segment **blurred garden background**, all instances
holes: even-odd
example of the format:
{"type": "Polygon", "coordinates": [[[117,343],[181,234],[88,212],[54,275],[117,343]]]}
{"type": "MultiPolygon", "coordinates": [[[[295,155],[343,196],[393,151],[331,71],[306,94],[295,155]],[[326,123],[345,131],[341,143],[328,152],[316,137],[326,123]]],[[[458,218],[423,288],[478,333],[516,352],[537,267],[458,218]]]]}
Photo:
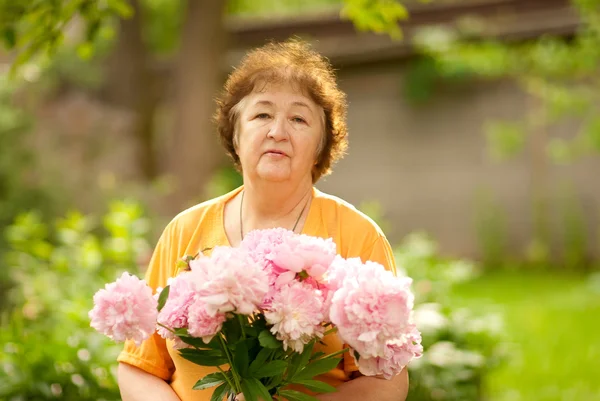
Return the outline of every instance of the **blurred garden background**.
{"type": "Polygon", "coordinates": [[[115,357],[121,348],[90,329],[88,315],[95,291],[124,271],[142,273],[163,227],[179,210],[237,187],[242,182],[222,152],[211,122],[215,96],[230,71],[249,48],[295,36],[309,41],[335,64],[341,88],[349,95],[350,153],[316,187],[352,202],[381,225],[395,248],[398,265],[414,279],[417,324],[423,333],[425,355],[411,366],[411,401],[600,401],[600,75],[600,0],[243,0],[0,0],[0,305],[0,400],[118,400],[115,357]]]}

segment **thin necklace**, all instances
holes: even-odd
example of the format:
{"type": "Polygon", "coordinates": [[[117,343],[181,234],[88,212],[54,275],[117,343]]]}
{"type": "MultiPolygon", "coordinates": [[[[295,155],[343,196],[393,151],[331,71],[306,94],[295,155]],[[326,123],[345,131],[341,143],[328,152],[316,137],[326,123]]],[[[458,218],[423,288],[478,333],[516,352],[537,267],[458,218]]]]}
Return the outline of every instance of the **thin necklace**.
{"type": "MultiPolygon", "coordinates": [[[[242,209],[244,198],[245,191],[242,190],[240,206],[240,237],[242,241],[244,238],[243,226],[242,213],[242,209]]],[[[294,233],[300,220],[310,200],[310,197],[305,204],[298,217],[292,229],[294,233]]]]}

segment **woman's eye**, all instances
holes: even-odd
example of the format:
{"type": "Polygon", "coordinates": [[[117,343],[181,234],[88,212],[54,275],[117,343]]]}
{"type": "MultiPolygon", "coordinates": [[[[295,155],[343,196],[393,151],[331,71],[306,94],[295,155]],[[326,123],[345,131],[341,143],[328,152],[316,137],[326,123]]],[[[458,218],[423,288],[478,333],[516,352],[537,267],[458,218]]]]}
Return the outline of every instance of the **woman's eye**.
{"type": "Polygon", "coordinates": [[[295,117],[291,120],[294,122],[299,123],[306,123],[306,121],[301,117],[295,117]]]}
{"type": "Polygon", "coordinates": [[[261,114],[257,114],[255,118],[261,119],[265,119],[270,117],[270,115],[266,113],[259,113],[261,114]]]}

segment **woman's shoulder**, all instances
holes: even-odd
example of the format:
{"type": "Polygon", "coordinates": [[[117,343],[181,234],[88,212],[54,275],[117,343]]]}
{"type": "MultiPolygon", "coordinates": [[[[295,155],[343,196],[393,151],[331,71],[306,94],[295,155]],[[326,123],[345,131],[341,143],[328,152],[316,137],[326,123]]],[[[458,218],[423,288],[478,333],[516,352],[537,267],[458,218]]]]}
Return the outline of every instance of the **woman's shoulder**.
{"type": "Polygon", "coordinates": [[[332,237],[338,248],[338,253],[345,258],[359,257],[365,262],[369,260],[379,263],[389,270],[395,273],[395,263],[391,246],[382,230],[375,221],[350,203],[336,196],[316,191],[315,196],[321,210],[321,218],[325,230],[323,237],[332,237]]]}
{"type": "Polygon", "coordinates": [[[175,229],[180,232],[192,231],[196,231],[202,226],[213,226],[216,224],[222,224],[223,209],[226,202],[234,196],[241,188],[238,188],[226,194],[202,202],[186,209],[177,214],[168,224],[166,228],[175,229]]]}
{"type": "Polygon", "coordinates": [[[318,201],[324,220],[341,226],[344,231],[348,231],[356,233],[360,233],[365,236],[376,238],[385,235],[376,222],[366,214],[359,210],[351,203],[337,196],[323,192],[319,190],[315,189],[314,198],[318,201]]]}

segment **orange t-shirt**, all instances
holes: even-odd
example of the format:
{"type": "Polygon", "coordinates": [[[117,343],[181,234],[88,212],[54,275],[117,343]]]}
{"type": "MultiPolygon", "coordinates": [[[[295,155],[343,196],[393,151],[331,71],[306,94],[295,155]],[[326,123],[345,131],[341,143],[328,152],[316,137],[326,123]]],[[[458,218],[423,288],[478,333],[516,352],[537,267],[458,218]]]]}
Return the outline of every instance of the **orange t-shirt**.
{"type": "MultiPolygon", "coordinates": [[[[204,202],[181,213],[168,224],[155,249],[145,277],[147,284],[154,289],[165,286],[168,279],[176,274],[176,263],[182,256],[196,254],[199,250],[219,246],[230,246],[224,228],[224,205],[241,191],[242,187],[220,197],[204,202]]],[[[332,238],[336,245],[338,254],[345,258],[359,257],[364,261],[369,260],[377,262],[395,273],[395,263],[390,245],[381,230],[372,220],[348,203],[338,198],[313,189],[313,198],[302,233],[323,238],[332,238]]],[[[152,337],[144,342],[138,347],[132,342],[127,342],[118,358],[119,362],[130,364],[167,381],[182,401],[208,401],[212,394],[213,388],[204,390],[192,390],[193,385],[201,378],[210,373],[216,372],[216,368],[199,366],[180,357],[170,342],[163,339],[155,333],[152,337]]],[[[343,362],[338,367],[319,378],[335,387],[351,379],[350,374],[357,369],[352,357],[346,352],[343,362]]],[[[330,353],[343,349],[343,344],[335,333],[322,339],[326,345],[316,345],[314,352],[322,352],[330,353]]]]}

